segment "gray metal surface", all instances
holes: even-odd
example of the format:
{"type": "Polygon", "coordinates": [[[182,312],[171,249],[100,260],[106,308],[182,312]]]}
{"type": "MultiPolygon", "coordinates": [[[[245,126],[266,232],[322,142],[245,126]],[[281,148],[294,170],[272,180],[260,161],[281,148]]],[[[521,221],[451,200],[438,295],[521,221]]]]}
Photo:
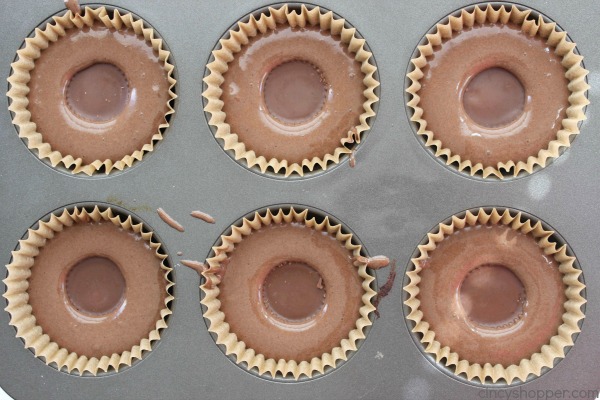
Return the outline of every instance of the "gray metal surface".
{"type": "MultiPolygon", "coordinates": [[[[170,252],[176,286],[173,312],[159,345],[140,362],[122,372],[98,378],[68,375],[44,364],[22,345],[5,311],[0,311],[0,386],[15,399],[142,399],[233,398],[338,399],[473,399],[495,395],[456,380],[439,371],[422,356],[408,332],[402,310],[402,279],[397,280],[392,292],[381,304],[381,314],[357,354],[345,365],[321,378],[301,383],[279,383],[261,379],[237,367],[218,349],[206,328],[199,301],[199,278],[194,272],[177,264],[180,259],[204,259],[220,233],[246,212],[276,203],[298,203],[313,206],[334,215],[358,235],[370,254],[384,254],[397,260],[402,273],[418,243],[431,228],[452,214],[477,206],[506,206],[525,210],[550,224],[567,240],[584,270],[588,302],[583,330],[568,356],[546,375],[516,388],[526,390],[583,390],[599,388],[600,330],[600,278],[598,237],[600,184],[599,180],[600,118],[600,50],[599,1],[522,1],[558,22],[576,42],[591,75],[587,118],[571,148],[549,167],[533,175],[508,182],[486,182],[470,179],[440,165],[423,149],[408,123],[404,103],[404,75],[415,46],[436,21],[467,3],[458,0],[428,1],[323,0],[318,3],[345,17],[367,39],[379,66],[382,99],[373,129],[356,154],[356,169],[345,164],[317,177],[289,182],[260,176],[241,167],[227,156],[213,137],[201,109],[203,68],[215,43],[234,21],[266,3],[262,1],[181,2],[113,0],[105,2],[133,11],[152,25],[166,40],[173,54],[178,82],[176,112],[169,129],[154,153],[129,171],[104,178],[87,179],[56,172],[35,157],[18,138],[6,106],[0,113],[0,276],[5,276],[11,252],[27,229],[48,212],[74,202],[99,201],[117,204],[134,212],[155,229],[170,252]],[[154,211],[161,206],[187,228],[185,233],[176,232],[161,221],[154,211]],[[216,217],[214,226],[191,218],[188,213],[198,208],[216,217]]],[[[16,51],[33,28],[63,7],[60,0],[24,0],[3,3],[0,28],[0,76],[7,77],[16,51]]],[[[384,270],[377,273],[380,286],[389,272],[384,270]]],[[[2,297],[0,309],[7,304],[2,297]]]]}

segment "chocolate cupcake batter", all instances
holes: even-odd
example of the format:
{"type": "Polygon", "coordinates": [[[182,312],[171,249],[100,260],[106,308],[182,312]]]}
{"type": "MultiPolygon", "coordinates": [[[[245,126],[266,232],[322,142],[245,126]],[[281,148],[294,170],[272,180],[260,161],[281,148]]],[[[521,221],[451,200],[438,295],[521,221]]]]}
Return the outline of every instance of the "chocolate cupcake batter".
{"type": "Polygon", "coordinates": [[[117,161],[152,142],[152,136],[158,133],[159,125],[164,123],[170,98],[167,72],[150,44],[143,37],[128,29],[117,30],[108,28],[98,21],[90,27],[72,28],[41,52],[30,75],[28,101],[28,109],[31,114],[31,121],[35,123],[45,142],[64,156],[69,155],[82,159],[84,164],[108,160],[117,161]]]}
{"type": "Polygon", "coordinates": [[[421,266],[418,298],[424,321],[428,323],[442,347],[447,346],[461,358],[473,363],[485,364],[518,365],[522,359],[528,359],[557,334],[565,308],[566,297],[562,274],[555,259],[545,255],[534,238],[503,225],[478,225],[459,230],[448,236],[429,253],[429,257],[421,266]]]}
{"type": "Polygon", "coordinates": [[[356,322],[361,316],[359,311],[363,303],[361,297],[364,293],[362,281],[354,264],[351,252],[335,238],[301,224],[291,223],[265,226],[244,237],[229,255],[221,281],[218,285],[221,307],[231,331],[250,348],[268,358],[301,361],[308,361],[331,351],[356,328],[356,322]]]}
{"type": "Polygon", "coordinates": [[[423,110],[422,119],[428,123],[426,127],[452,154],[460,155],[462,160],[494,167],[500,162],[521,161],[526,162],[529,156],[537,156],[539,151],[547,148],[550,141],[556,139],[569,105],[569,92],[565,68],[561,65],[562,58],[539,36],[531,36],[521,31],[520,27],[514,23],[502,24],[487,23],[453,33],[452,39],[445,39],[441,45],[434,48],[434,54],[427,57],[428,63],[422,70],[424,75],[419,81],[421,86],[417,93],[420,99],[418,104],[423,110]]]}
{"type": "Polygon", "coordinates": [[[85,223],[80,222],[66,228],[47,241],[35,258],[28,282],[29,303],[37,323],[48,336],[61,347],[80,356],[95,357],[109,356],[129,351],[156,328],[156,323],[161,320],[161,312],[165,307],[167,281],[159,259],[152,248],[136,234],[118,227],[111,222],[85,223]]]}
{"type": "Polygon", "coordinates": [[[253,37],[248,42],[228,65],[222,85],[223,110],[232,133],[237,134],[239,142],[243,142],[247,149],[269,160],[273,158],[299,164],[305,159],[322,158],[342,145],[341,141],[353,127],[360,125],[359,117],[364,112],[363,103],[367,100],[363,93],[366,88],[363,82],[364,75],[361,71],[361,65],[339,38],[310,25],[293,28],[286,24],[253,37]]]}

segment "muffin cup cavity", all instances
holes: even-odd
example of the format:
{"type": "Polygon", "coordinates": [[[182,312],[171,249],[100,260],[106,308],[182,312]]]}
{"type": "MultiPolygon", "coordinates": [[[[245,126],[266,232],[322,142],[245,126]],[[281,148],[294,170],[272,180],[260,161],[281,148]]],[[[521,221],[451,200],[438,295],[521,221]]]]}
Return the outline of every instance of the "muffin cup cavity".
{"type": "MultiPolygon", "coordinates": [[[[476,210],[453,216],[449,223],[440,223],[438,227],[428,234],[425,243],[418,246],[417,255],[407,270],[405,312],[409,328],[422,347],[422,352],[431,354],[438,366],[443,366],[453,374],[474,383],[488,384],[493,383],[508,384],[524,382],[531,377],[537,377],[555,365],[556,361],[564,358],[567,348],[574,345],[574,338],[580,331],[580,324],[585,316],[582,308],[586,301],[582,296],[585,287],[580,278],[582,271],[575,267],[576,258],[567,254],[567,244],[559,245],[553,237],[555,232],[545,229],[540,221],[534,222],[520,213],[504,209],[476,210]],[[540,251],[538,256],[556,263],[564,292],[560,297],[564,299],[562,317],[558,316],[556,329],[547,328],[554,333],[548,342],[541,343],[537,351],[515,362],[476,362],[462,356],[452,347],[440,342],[438,338],[444,336],[452,339],[449,332],[441,332],[424,313],[422,296],[431,295],[422,291],[424,269],[431,267],[429,257],[452,235],[483,227],[502,230],[507,246],[521,234],[536,241],[529,245],[540,251]],[[514,232],[515,237],[508,238],[508,232],[514,232]]],[[[447,316],[462,321],[466,328],[483,336],[498,335],[510,346],[511,336],[519,329],[535,330],[533,322],[525,329],[523,319],[532,318],[534,322],[537,315],[526,315],[536,311],[528,309],[530,300],[539,305],[545,302],[544,291],[536,287],[538,281],[545,277],[528,272],[526,266],[518,266],[485,260],[478,264],[477,258],[487,258],[480,252],[471,256],[473,266],[465,265],[449,271],[447,279],[454,280],[448,287],[456,287],[453,301],[460,305],[453,308],[458,315],[447,316]],[[494,302],[486,304],[489,299],[494,302]]],[[[499,359],[508,360],[517,356],[501,350],[493,349],[488,353],[499,359]]],[[[463,350],[473,353],[472,357],[487,358],[475,351],[475,347],[463,350]]],[[[553,277],[548,277],[548,287],[558,287],[553,277]]],[[[549,316],[561,311],[557,310],[541,310],[549,316]]],[[[505,254],[497,254],[490,258],[507,259],[505,254]]],[[[537,340],[530,347],[537,347],[537,340]]]]}
{"type": "MultiPolygon", "coordinates": [[[[212,53],[214,60],[207,65],[207,75],[204,79],[206,89],[203,94],[205,101],[205,112],[210,115],[209,124],[215,128],[215,134],[225,151],[232,152],[235,160],[263,173],[269,172],[289,177],[293,175],[301,177],[308,172],[327,169],[330,164],[338,164],[343,156],[351,153],[353,144],[360,143],[362,133],[370,128],[369,119],[375,116],[373,105],[379,100],[374,90],[380,85],[375,76],[376,72],[371,53],[366,48],[365,40],[358,37],[354,28],[348,28],[344,19],[335,17],[333,12],[302,5],[297,8],[287,4],[276,8],[270,7],[258,16],[251,15],[247,22],[238,22],[236,28],[229,31],[229,35],[220,40],[218,47],[212,53]],[[269,153],[263,149],[254,149],[241,138],[240,132],[233,131],[226,112],[227,105],[223,98],[225,91],[237,91],[239,87],[223,88],[230,65],[249,42],[269,34],[282,27],[306,30],[307,34],[316,31],[338,38],[347,49],[348,55],[360,64],[360,71],[363,75],[362,86],[362,106],[356,117],[357,124],[338,132],[342,124],[334,121],[333,133],[340,135],[324,154],[296,154],[283,156],[269,153]]],[[[325,71],[319,64],[320,54],[305,54],[305,49],[293,46],[286,49],[287,54],[277,61],[270,53],[264,57],[265,78],[258,79],[256,85],[266,88],[263,99],[256,99],[265,110],[259,119],[267,121],[274,127],[271,136],[281,138],[306,135],[322,123],[321,119],[332,118],[326,111],[326,104],[332,96],[331,90],[337,83],[339,72],[325,71]],[[302,96],[303,101],[291,100],[282,95],[281,90],[289,90],[302,96]],[[290,74],[295,74],[294,81],[285,77],[290,74]]]]}
{"type": "MultiPolygon", "coordinates": [[[[203,273],[204,281],[201,287],[204,295],[201,302],[205,308],[204,317],[210,322],[208,330],[215,336],[216,343],[224,347],[226,355],[233,355],[236,363],[241,364],[249,370],[255,370],[260,375],[269,375],[273,378],[280,376],[298,380],[303,377],[310,378],[317,374],[336,367],[338,362],[347,360],[349,353],[358,350],[358,342],[366,338],[365,328],[371,325],[370,315],[375,309],[371,302],[376,293],[371,287],[374,278],[368,274],[366,264],[357,262],[355,257],[360,255],[361,246],[354,243],[352,234],[343,232],[341,225],[333,225],[327,216],[321,222],[310,216],[308,210],[284,209],[269,209],[263,213],[256,212],[253,216],[242,219],[242,223],[232,226],[231,233],[221,236],[220,244],[213,247],[214,255],[207,260],[207,268],[203,273]],[[230,327],[227,316],[222,310],[222,304],[219,298],[222,279],[227,273],[230,254],[248,236],[261,229],[277,226],[302,226],[329,236],[333,242],[339,242],[340,252],[345,248],[351,257],[350,266],[356,268],[362,292],[360,299],[359,318],[343,340],[332,349],[309,360],[280,359],[270,358],[247,346],[230,327]]],[[[281,297],[273,288],[266,288],[270,291],[266,304],[260,304],[266,314],[265,321],[284,329],[302,330],[314,323],[315,319],[321,318],[328,303],[329,289],[339,292],[340,288],[332,274],[318,267],[294,260],[288,260],[283,263],[277,261],[272,265],[259,269],[255,274],[263,274],[263,279],[267,284],[276,283],[279,289],[287,290],[282,277],[268,275],[283,273],[290,274],[304,286],[310,286],[313,293],[304,299],[303,304],[289,303],[297,299],[281,297]],[[277,301],[277,309],[273,310],[268,301],[277,301]],[[287,271],[279,271],[284,266],[287,271]]],[[[264,283],[262,289],[257,286],[257,291],[265,292],[264,283]]]]}
{"type": "MultiPolygon", "coordinates": [[[[10,324],[16,328],[16,336],[22,339],[26,347],[32,350],[33,354],[49,365],[54,364],[58,369],[79,375],[87,374],[96,375],[100,372],[118,371],[124,365],[131,366],[134,361],[143,357],[145,353],[152,350],[152,344],[161,338],[160,332],[167,327],[166,319],[171,313],[170,304],[174,298],[170,293],[170,289],[174,284],[170,279],[171,269],[166,262],[167,256],[161,249],[161,244],[155,238],[153,232],[148,230],[141,222],[134,221],[131,216],[124,217],[116,213],[109,207],[92,207],[65,209],[52,213],[48,219],[40,220],[19,243],[18,249],[13,251],[11,263],[7,265],[8,274],[4,282],[6,289],[4,296],[8,304],[5,310],[11,315],[10,324]],[[98,357],[81,355],[57,344],[53,337],[49,336],[37,322],[41,315],[36,316],[30,303],[29,282],[36,259],[40,252],[56,235],[73,227],[89,223],[98,223],[107,224],[108,228],[114,225],[119,230],[139,237],[147,248],[151,249],[164,276],[164,304],[159,313],[160,317],[154,324],[154,328],[141,337],[138,344],[120,353],[104,354],[98,357]]],[[[55,287],[63,287],[64,306],[68,313],[76,314],[82,322],[91,319],[98,322],[117,318],[121,315],[131,288],[126,288],[123,276],[128,276],[126,266],[122,266],[103,255],[91,257],[86,254],[68,270],[63,270],[55,287]],[[109,293],[98,290],[98,285],[90,289],[90,279],[99,284],[105,283],[113,289],[116,283],[121,292],[109,293]]],[[[90,341],[88,350],[97,352],[94,343],[90,341]]],[[[105,284],[101,289],[107,289],[105,284]]],[[[107,256],[111,252],[106,250],[107,256]]]]}
{"type": "MultiPolygon", "coordinates": [[[[163,47],[163,40],[157,37],[154,30],[130,13],[122,13],[117,9],[109,11],[104,7],[94,8],[86,7],[82,14],[73,14],[70,10],[62,15],[52,17],[52,22],[36,30],[33,35],[25,40],[24,47],[17,51],[17,60],[11,64],[12,72],[8,79],[9,87],[8,96],[10,100],[9,110],[13,113],[13,123],[18,129],[18,133],[31,151],[54,168],[63,167],[73,174],[83,174],[89,176],[100,173],[108,174],[116,170],[120,171],[143,159],[144,154],[154,151],[155,144],[163,138],[163,133],[168,127],[169,116],[174,113],[173,103],[176,96],[174,89],[176,82],[173,76],[174,66],[169,62],[170,52],[163,47]],[[37,59],[54,43],[59,43],[68,33],[97,27],[129,32],[146,42],[159,60],[158,67],[163,69],[166,78],[165,86],[168,91],[164,114],[151,129],[130,154],[122,153],[102,156],[83,149],[81,154],[68,154],[74,151],[60,150],[52,146],[34,121],[29,96],[33,95],[30,87],[37,59]]],[[[132,88],[130,78],[140,83],[144,76],[125,76],[119,57],[104,51],[105,60],[89,60],[88,64],[74,65],[75,70],[66,72],[67,76],[55,78],[64,81],[65,119],[67,126],[87,132],[111,132],[130,119],[139,117],[136,113],[143,113],[147,110],[133,110],[133,106],[129,107],[132,88]],[[100,95],[106,101],[98,101],[100,95]]],[[[160,88],[157,83],[136,94],[146,96],[160,88]]]]}
{"type": "MultiPolygon", "coordinates": [[[[584,109],[589,102],[585,94],[589,87],[586,81],[587,70],[583,68],[583,57],[576,53],[576,44],[570,41],[566,33],[558,29],[557,25],[534,11],[511,4],[495,5],[486,3],[463,9],[449,16],[447,20],[437,24],[418,47],[410,63],[406,91],[410,97],[407,106],[413,111],[410,117],[417,134],[434,155],[448,165],[471,176],[486,178],[504,179],[529,174],[545,166],[569,147],[572,140],[579,132],[579,123],[585,119],[584,109]],[[552,126],[558,126],[556,135],[548,139],[526,138],[522,134],[526,130],[534,108],[528,90],[535,91],[535,98],[542,98],[545,94],[539,91],[532,80],[537,71],[526,72],[522,67],[522,59],[497,55],[492,43],[486,52],[491,53],[483,59],[476,58],[473,65],[466,67],[465,74],[470,75],[466,82],[455,82],[463,88],[456,105],[461,132],[468,128],[472,130],[471,136],[478,140],[489,137],[494,139],[519,134],[532,149],[525,154],[506,155],[499,150],[484,150],[476,156],[465,154],[466,149],[484,146],[479,142],[466,142],[466,135],[461,144],[448,143],[449,139],[441,140],[445,129],[439,126],[431,128],[427,110],[423,108],[422,89],[426,83],[425,74],[431,66],[431,58],[440,47],[457,40],[456,33],[471,31],[475,27],[511,25],[530,38],[540,40],[555,54],[563,68],[566,88],[564,117],[559,118],[552,126]],[[507,88],[505,92],[483,97],[475,92],[485,90],[492,81],[507,88]]],[[[490,36],[488,41],[493,42],[495,36],[490,36]]],[[[474,48],[470,54],[476,55],[474,48]]],[[[466,79],[462,75],[458,80],[466,79]]]]}

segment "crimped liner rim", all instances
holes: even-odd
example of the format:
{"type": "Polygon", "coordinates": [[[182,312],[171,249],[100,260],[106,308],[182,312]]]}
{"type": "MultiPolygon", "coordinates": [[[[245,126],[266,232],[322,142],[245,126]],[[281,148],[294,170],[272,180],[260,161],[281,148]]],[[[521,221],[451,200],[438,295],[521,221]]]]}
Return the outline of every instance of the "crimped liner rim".
{"type": "Polygon", "coordinates": [[[450,223],[440,223],[436,233],[427,233],[427,243],[418,246],[419,256],[411,259],[414,269],[406,272],[410,282],[403,288],[410,297],[403,303],[411,309],[406,318],[414,323],[412,332],[422,335],[420,341],[425,352],[432,354],[439,365],[444,358],[445,364],[456,376],[465,375],[470,382],[477,378],[484,384],[488,378],[494,383],[503,379],[509,385],[516,379],[525,382],[529,375],[540,376],[544,368],[552,368],[556,359],[565,358],[565,348],[574,345],[572,336],[580,331],[579,323],[585,316],[581,309],[586,301],[580,294],[586,286],[578,280],[582,272],[574,267],[575,257],[567,255],[567,244],[557,248],[557,244],[550,239],[554,232],[544,229],[540,221],[534,224],[519,211],[513,216],[508,209],[500,210],[494,208],[488,211],[481,208],[475,212],[467,211],[464,217],[453,215],[450,223]],[[443,346],[435,338],[435,332],[431,330],[420,309],[420,301],[417,297],[419,293],[421,262],[428,258],[428,253],[434,250],[445,237],[465,227],[486,224],[505,225],[516,231],[533,236],[546,255],[553,256],[559,264],[559,270],[563,275],[563,281],[566,286],[565,292],[567,299],[564,305],[563,324],[558,327],[557,334],[550,339],[550,343],[543,345],[540,352],[534,354],[528,359],[524,359],[518,364],[505,367],[500,364],[493,365],[489,363],[483,365],[470,363],[447,346],[443,346]]]}
{"type": "Polygon", "coordinates": [[[172,313],[168,305],[175,298],[167,292],[174,284],[168,277],[172,270],[165,262],[167,255],[157,252],[162,245],[154,239],[153,232],[146,229],[142,223],[135,223],[130,215],[125,219],[115,214],[111,208],[101,209],[96,205],[92,211],[76,207],[71,211],[64,209],[60,214],[56,213],[51,214],[49,221],[39,221],[39,227],[35,229],[30,228],[26,238],[19,241],[19,249],[12,252],[12,262],[7,265],[8,275],[3,281],[6,286],[6,291],[3,296],[8,304],[5,309],[11,316],[9,324],[17,329],[16,337],[23,339],[26,348],[31,348],[35,356],[44,360],[47,366],[54,362],[59,370],[65,368],[70,373],[75,369],[80,376],[86,371],[95,376],[99,370],[107,372],[112,368],[117,373],[122,365],[130,366],[134,360],[142,358],[144,351],[151,351],[152,342],[160,340],[160,331],[167,327],[166,317],[172,313]],[[160,312],[161,318],[156,321],[155,327],[146,338],[142,338],[139,344],[120,354],[105,355],[100,358],[81,356],[55,343],[36,322],[29,301],[27,280],[31,274],[30,270],[33,266],[40,247],[53,238],[54,234],[77,223],[108,221],[119,227],[139,234],[155,252],[156,257],[161,260],[161,268],[164,272],[167,294],[164,301],[165,307],[160,312]]]}
{"type": "Polygon", "coordinates": [[[142,159],[145,153],[153,151],[155,143],[163,139],[162,131],[168,127],[167,116],[173,114],[174,110],[171,103],[178,97],[173,91],[176,81],[173,76],[174,66],[167,61],[171,53],[164,49],[162,39],[156,37],[153,28],[144,28],[144,21],[135,17],[131,13],[121,14],[118,9],[114,10],[112,20],[105,7],[93,8],[85,7],[85,12],[80,15],[67,11],[63,16],[52,16],[53,23],[47,23],[43,30],[36,28],[34,37],[25,38],[25,47],[17,51],[18,59],[11,64],[12,72],[8,80],[10,87],[7,95],[10,99],[9,110],[14,113],[13,124],[17,126],[19,137],[26,140],[27,147],[31,150],[36,150],[39,158],[48,160],[52,167],[57,167],[60,163],[73,174],[83,173],[90,176],[104,168],[106,175],[115,169],[120,171],[142,159]],[[120,160],[96,160],[89,164],[84,164],[82,159],[61,152],[51,148],[50,144],[44,142],[43,134],[37,131],[36,124],[31,121],[31,114],[27,109],[29,102],[27,98],[29,91],[30,71],[35,67],[35,60],[39,57],[42,50],[48,47],[50,42],[55,42],[65,35],[67,29],[76,28],[80,29],[86,26],[90,26],[96,21],[102,22],[107,28],[121,29],[125,27],[134,31],[136,35],[141,36],[157,51],[160,60],[167,73],[167,79],[169,83],[169,99],[167,103],[168,109],[151,140],[133,153],[125,156],[120,160]]]}
{"type": "Polygon", "coordinates": [[[299,13],[286,4],[278,8],[268,7],[269,16],[263,12],[258,20],[252,14],[247,22],[238,22],[236,30],[229,30],[229,38],[219,40],[220,48],[211,52],[215,59],[206,66],[211,73],[203,79],[208,88],[202,93],[207,102],[204,111],[211,114],[209,124],[216,127],[215,137],[222,140],[224,151],[232,150],[236,161],[244,160],[249,168],[257,166],[262,173],[266,173],[269,167],[278,174],[283,168],[286,178],[294,173],[304,177],[304,167],[313,172],[316,166],[325,171],[330,163],[338,164],[343,154],[350,154],[352,150],[345,144],[360,143],[362,133],[370,129],[368,118],[376,116],[372,106],[379,100],[374,90],[380,85],[374,76],[377,68],[369,61],[373,54],[365,49],[366,40],[355,36],[356,28],[345,28],[345,19],[335,17],[332,11],[322,12],[318,6],[310,9],[302,3],[299,13]],[[324,31],[330,31],[332,35],[340,35],[342,43],[347,44],[350,51],[355,54],[355,59],[361,63],[361,70],[365,77],[363,81],[366,87],[363,93],[366,99],[363,105],[364,112],[359,116],[360,124],[350,129],[332,154],[305,159],[299,164],[273,158],[269,160],[253,151],[247,149],[245,143],[241,142],[226,121],[226,114],[222,111],[223,103],[220,97],[223,91],[220,87],[224,79],[223,75],[228,69],[228,64],[247,42],[250,38],[275,29],[277,24],[285,24],[293,27],[310,25],[319,27],[324,31]]]}
{"type": "Polygon", "coordinates": [[[252,217],[244,218],[240,226],[233,224],[231,234],[221,236],[221,244],[213,247],[214,256],[206,260],[209,268],[202,273],[205,283],[200,286],[205,295],[201,301],[206,309],[204,317],[210,321],[209,331],[216,334],[216,344],[224,346],[226,355],[235,355],[236,364],[245,363],[248,370],[257,369],[260,376],[269,373],[274,379],[279,372],[284,377],[291,374],[296,381],[303,375],[310,378],[317,372],[323,374],[327,367],[336,367],[338,361],[348,359],[347,352],[358,350],[357,341],[367,338],[363,330],[372,324],[369,316],[375,309],[371,302],[376,293],[369,285],[376,279],[368,274],[366,263],[354,263],[362,280],[363,293],[362,298],[363,304],[359,311],[361,316],[356,322],[355,327],[339,345],[320,357],[314,357],[310,362],[267,358],[262,354],[258,354],[251,348],[247,348],[243,341],[239,341],[235,333],[231,332],[224,313],[220,309],[219,292],[218,285],[220,281],[218,274],[221,262],[225,260],[230,252],[234,250],[234,246],[255,230],[267,225],[293,222],[305,224],[307,227],[333,235],[341,243],[355,256],[359,256],[362,246],[352,243],[352,233],[342,233],[342,224],[332,225],[326,216],[321,223],[308,216],[309,210],[296,211],[293,207],[287,212],[280,208],[273,212],[270,208],[262,215],[256,211],[252,217]],[[207,286],[206,281],[210,281],[213,285],[207,286]]]}
{"type": "Polygon", "coordinates": [[[497,10],[490,4],[485,5],[476,5],[472,11],[462,9],[459,16],[449,15],[447,23],[437,23],[435,33],[425,35],[427,44],[418,45],[416,57],[411,59],[412,71],[406,74],[411,83],[406,90],[412,97],[407,104],[413,111],[410,120],[418,126],[417,134],[424,137],[426,146],[431,148],[437,158],[445,157],[445,165],[458,164],[457,171],[464,171],[472,177],[479,173],[485,178],[492,176],[502,180],[511,175],[515,177],[524,172],[530,174],[538,166],[544,169],[550,160],[560,157],[561,149],[570,147],[571,137],[579,134],[578,123],[586,119],[584,110],[589,101],[585,94],[589,88],[585,78],[588,72],[582,65],[583,57],[575,53],[576,44],[568,40],[567,32],[559,31],[555,22],[547,22],[541,14],[536,20],[529,19],[533,11],[529,9],[520,9],[515,5],[503,5],[497,10]],[[422,70],[428,63],[426,57],[433,54],[433,46],[441,45],[444,39],[450,39],[453,33],[468,27],[486,22],[505,24],[511,22],[521,26],[521,30],[531,36],[538,35],[546,40],[547,44],[555,48],[556,54],[562,57],[562,64],[565,69],[565,76],[569,81],[568,88],[570,92],[566,118],[562,120],[562,128],[558,131],[555,139],[549,142],[547,148],[539,150],[538,155],[528,157],[527,161],[515,161],[500,162],[495,166],[484,167],[482,163],[473,164],[471,160],[465,159],[448,148],[427,128],[427,121],[422,118],[423,110],[419,105],[420,99],[418,93],[421,87],[420,80],[424,75],[422,70]]]}

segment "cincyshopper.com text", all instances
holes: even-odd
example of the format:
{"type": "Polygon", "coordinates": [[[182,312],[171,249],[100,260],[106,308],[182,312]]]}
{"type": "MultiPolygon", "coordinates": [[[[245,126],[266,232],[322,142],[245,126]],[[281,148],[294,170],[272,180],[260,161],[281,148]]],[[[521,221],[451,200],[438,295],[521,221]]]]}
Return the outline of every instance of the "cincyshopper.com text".
{"type": "Polygon", "coordinates": [[[557,389],[553,390],[533,389],[529,390],[522,388],[518,389],[513,389],[498,390],[488,389],[482,389],[478,394],[479,398],[484,399],[504,399],[508,400],[513,399],[519,400],[528,399],[540,400],[559,399],[587,399],[594,400],[600,397],[600,389],[580,390],[565,390],[557,389]]]}

